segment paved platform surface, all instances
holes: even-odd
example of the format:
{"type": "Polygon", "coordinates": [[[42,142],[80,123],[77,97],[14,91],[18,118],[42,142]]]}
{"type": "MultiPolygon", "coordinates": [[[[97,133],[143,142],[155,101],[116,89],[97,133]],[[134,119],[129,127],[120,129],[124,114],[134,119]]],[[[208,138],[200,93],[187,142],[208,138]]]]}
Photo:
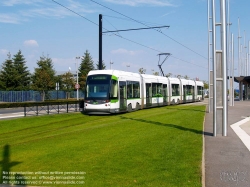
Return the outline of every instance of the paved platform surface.
{"type": "MultiPolygon", "coordinates": [[[[250,137],[250,121],[249,121],[244,124],[240,126],[250,137]]],[[[249,108],[249,110],[250,110],[250,109],[249,108]]]]}
{"type": "MultiPolygon", "coordinates": [[[[216,137],[213,136],[213,113],[207,113],[205,117],[204,131],[205,147],[205,187],[250,187],[250,151],[237,134],[241,135],[240,133],[236,133],[232,128],[233,124],[239,124],[238,128],[246,137],[246,138],[250,138],[250,101],[235,101],[235,106],[228,106],[228,136],[225,137],[218,133],[216,137]]],[[[246,144],[250,144],[247,139],[246,144]]]]}

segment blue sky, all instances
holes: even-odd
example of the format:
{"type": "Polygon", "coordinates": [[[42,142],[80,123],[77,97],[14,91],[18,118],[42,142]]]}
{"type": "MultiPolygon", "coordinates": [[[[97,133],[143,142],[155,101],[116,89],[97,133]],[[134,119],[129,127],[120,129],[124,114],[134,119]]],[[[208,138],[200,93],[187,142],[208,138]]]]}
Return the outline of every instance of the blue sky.
{"type": "MultiPolygon", "coordinates": [[[[90,0],[55,0],[59,3],[77,13],[77,15],[61,6],[51,0],[0,0],[0,65],[4,62],[9,51],[13,55],[17,53],[20,48],[25,58],[30,71],[33,72],[37,62],[43,54],[52,58],[54,65],[55,71],[68,71],[69,67],[74,71],[76,62],[75,56],[82,56],[87,49],[96,64],[98,60],[98,22],[99,14],[103,14],[103,28],[110,30],[137,28],[152,26],[160,26],[165,25],[170,26],[168,29],[135,31],[114,33],[108,33],[103,35],[103,59],[108,70],[110,67],[110,61],[114,62],[111,69],[128,70],[136,73],[140,67],[146,69],[146,74],[151,74],[155,71],[159,73],[158,62],[159,59],[157,55],[160,53],[170,53],[172,54],[162,66],[164,73],[171,73],[175,75],[189,76],[191,78],[199,77],[200,80],[208,80],[207,57],[208,40],[207,25],[207,0],[95,0],[97,3],[90,0]],[[133,21],[127,17],[138,20],[138,22],[133,21]],[[103,6],[96,4],[101,3],[103,6]]],[[[247,45],[250,38],[250,25],[249,20],[250,14],[249,9],[250,5],[250,1],[230,0],[230,18],[232,23],[231,30],[235,36],[235,61],[237,61],[237,55],[238,17],[240,18],[241,39],[242,45],[244,42],[244,29],[246,34],[246,39],[247,45]]],[[[163,61],[163,57],[159,60],[163,61]]]]}

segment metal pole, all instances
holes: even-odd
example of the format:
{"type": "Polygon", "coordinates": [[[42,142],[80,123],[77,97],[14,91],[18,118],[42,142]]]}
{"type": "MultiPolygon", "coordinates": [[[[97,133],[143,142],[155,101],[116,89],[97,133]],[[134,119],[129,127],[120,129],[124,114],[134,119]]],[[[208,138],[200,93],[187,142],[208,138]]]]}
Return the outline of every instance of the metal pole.
{"type": "Polygon", "coordinates": [[[248,55],[248,76],[250,76],[250,41],[249,39],[248,50],[249,48],[248,55]]]}
{"type": "Polygon", "coordinates": [[[244,57],[245,49],[245,29],[244,31],[244,35],[242,49],[242,73],[243,71],[242,75],[245,76],[245,55],[244,57]]]}
{"type": "Polygon", "coordinates": [[[244,75],[247,76],[247,52],[246,39],[246,33],[244,29],[244,49],[243,53],[245,57],[244,62],[245,65],[244,66],[245,68],[244,75]],[[246,53],[246,57],[245,54],[244,53],[246,53]]]}
{"type": "Polygon", "coordinates": [[[243,72],[243,63],[242,56],[243,50],[243,46],[241,43],[240,48],[240,61],[241,71],[241,75],[242,77],[244,73],[243,72]]]}
{"type": "Polygon", "coordinates": [[[238,17],[238,76],[241,76],[241,67],[240,62],[241,64],[240,57],[240,45],[241,47],[240,40],[241,36],[240,35],[240,20],[238,17]]]}
{"type": "MultiPolygon", "coordinates": [[[[77,59],[80,59],[80,57],[76,57],[76,70],[77,80],[77,86],[79,82],[78,81],[78,60],[77,59]]],[[[79,100],[79,88],[77,88],[77,100],[79,100]]]]}
{"type": "Polygon", "coordinates": [[[248,46],[248,51],[246,55],[247,59],[247,72],[246,76],[249,76],[249,54],[250,50],[249,52],[250,48],[249,50],[250,40],[248,46]]]}
{"type": "Polygon", "coordinates": [[[231,26],[230,19],[230,10],[229,12],[230,8],[230,0],[227,0],[227,6],[228,4],[227,9],[227,34],[226,32],[227,36],[227,55],[228,59],[226,60],[228,60],[229,68],[229,76],[231,76],[231,67],[232,69],[230,62],[231,62],[230,59],[230,46],[229,48],[230,42],[230,24],[231,26]]]}
{"type": "Polygon", "coordinates": [[[111,59],[110,64],[110,69],[112,69],[112,65],[114,62],[113,63],[111,59]]]}
{"type": "MultiPolygon", "coordinates": [[[[211,56],[210,51],[210,0],[207,0],[207,9],[208,25],[208,88],[210,89],[210,83],[211,85],[210,80],[210,54],[211,56]]],[[[209,94],[208,97],[208,113],[210,113],[210,95],[212,94],[209,94]]],[[[210,90],[208,91],[210,92],[210,90]]]]}
{"type": "Polygon", "coordinates": [[[102,70],[102,14],[99,14],[99,70],[102,70]]]}
{"type": "Polygon", "coordinates": [[[223,55],[222,59],[223,59],[222,65],[223,71],[223,119],[222,134],[223,136],[227,136],[227,108],[228,104],[227,99],[227,53],[226,55],[227,48],[226,31],[226,2],[225,0],[221,0],[221,16],[222,22],[221,20],[222,26],[222,51],[223,51],[222,55],[223,55]]]}
{"type": "MultiPolygon", "coordinates": [[[[77,73],[76,71],[77,75],[77,86],[79,84],[78,81],[78,62],[77,64],[77,73]]],[[[77,89],[77,100],[79,100],[79,86],[77,89]]]]}
{"type": "Polygon", "coordinates": [[[234,35],[232,34],[231,42],[233,43],[231,43],[232,47],[232,53],[231,57],[232,63],[232,77],[233,81],[232,92],[232,106],[234,106],[234,35]]]}
{"type": "Polygon", "coordinates": [[[129,65],[130,64],[126,65],[127,69],[128,72],[128,68],[131,66],[129,65]]]}
{"type": "Polygon", "coordinates": [[[58,94],[59,86],[59,82],[56,83],[57,96],[57,101],[58,99],[58,94]]]}
{"type": "Polygon", "coordinates": [[[217,126],[216,117],[217,113],[216,106],[216,30],[215,13],[215,0],[212,0],[212,40],[213,48],[212,46],[213,60],[213,136],[216,136],[217,132],[216,130],[217,126]]]}
{"type": "Polygon", "coordinates": [[[27,113],[26,112],[26,104],[24,107],[24,114],[25,118],[27,113]]]}
{"type": "Polygon", "coordinates": [[[231,70],[232,68],[230,52],[230,24],[231,26],[230,19],[230,0],[227,0],[227,34],[226,32],[227,38],[227,65],[229,68],[228,67],[227,71],[229,78],[227,82],[229,82],[229,84],[227,84],[229,87],[230,88],[226,90],[229,90],[229,105],[232,106],[232,99],[233,101],[232,94],[232,86],[233,88],[232,77],[231,70]]]}

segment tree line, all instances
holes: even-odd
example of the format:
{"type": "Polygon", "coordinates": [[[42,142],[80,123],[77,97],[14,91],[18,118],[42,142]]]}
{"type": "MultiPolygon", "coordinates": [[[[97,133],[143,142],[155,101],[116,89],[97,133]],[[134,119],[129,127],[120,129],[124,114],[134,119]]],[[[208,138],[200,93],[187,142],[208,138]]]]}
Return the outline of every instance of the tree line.
{"type": "MultiPolygon", "coordinates": [[[[75,88],[76,80],[73,74],[69,71],[61,75],[56,75],[56,73],[52,59],[48,56],[42,55],[38,61],[37,59],[37,66],[34,70],[34,73],[30,73],[26,64],[26,61],[20,49],[12,58],[10,53],[7,54],[7,58],[2,64],[0,70],[0,91],[15,91],[34,90],[39,91],[43,93],[50,90],[55,90],[56,86],[56,83],[59,83],[59,89],[67,91],[74,90],[75,88]]],[[[94,61],[87,49],[81,59],[81,63],[79,64],[78,75],[79,79],[80,89],[83,90],[85,86],[86,77],[89,71],[100,68],[98,64],[94,65],[94,61]]],[[[106,69],[106,67],[103,61],[103,65],[102,69],[106,69]]]]}
{"type": "MultiPolygon", "coordinates": [[[[69,71],[61,75],[56,75],[52,59],[48,56],[42,55],[37,62],[37,66],[34,70],[34,73],[30,73],[26,64],[26,61],[20,49],[12,58],[10,53],[7,54],[7,58],[2,64],[0,70],[0,91],[14,91],[35,90],[44,93],[47,91],[56,89],[56,83],[59,83],[59,90],[70,91],[75,89],[76,80],[73,74],[69,71]]],[[[80,86],[80,90],[84,90],[87,76],[88,72],[95,69],[99,69],[99,63],[95,64],[87,49],[81,59],[78,70],[78,82],[80,86]]],[[[141,68],[137,71],[142,74],[145,74],[146,70],[147,69],[141,68]]],[[[104,62],[102,62],[102,69],[106,69],[104,62]]],[[[154,72],[153,75],[159,75],[159,72],[154,72]]],[[[172,74],[170,73],[165,76],[169,78],[172,74]]],[[[188,75],[183,77],[184,78],[189,79],[188,75]]],[[[182,77],[179,75],[175,77],[182,77]]]]}

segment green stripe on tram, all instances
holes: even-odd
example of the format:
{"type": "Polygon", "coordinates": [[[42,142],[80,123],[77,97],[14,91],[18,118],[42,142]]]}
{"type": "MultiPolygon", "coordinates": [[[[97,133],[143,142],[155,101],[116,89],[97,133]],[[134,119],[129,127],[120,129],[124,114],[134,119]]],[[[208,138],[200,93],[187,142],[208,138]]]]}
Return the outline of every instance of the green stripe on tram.
{"type": "Polygon", "coordinates": [[[112,75],[111,79],[118,81],[118,77],[117,77],[113,75],[112,75]]]}
{"type": "Polygon", "coordinates": [[[118,99],[113,99],[112,101],[112,98],[110,102],[113,103],[119,102],[118,101],[118,99]]]}

